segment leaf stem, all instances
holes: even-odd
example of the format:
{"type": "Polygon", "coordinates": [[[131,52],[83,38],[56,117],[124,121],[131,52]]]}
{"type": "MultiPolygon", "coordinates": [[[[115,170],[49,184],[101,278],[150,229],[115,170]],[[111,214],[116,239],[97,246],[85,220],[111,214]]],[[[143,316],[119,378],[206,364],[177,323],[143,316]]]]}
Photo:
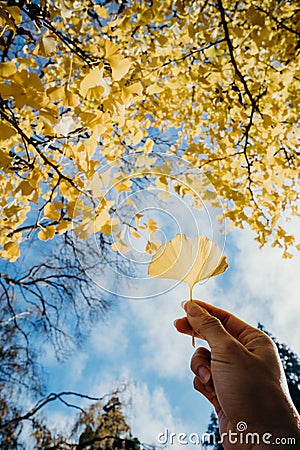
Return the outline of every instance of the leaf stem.
{"type": "MultiPolygon", "coordinates": [[[[192,345],[195,349],[195,334],[193,329],[192,332],[192,345]]],[[[190,301],[193,301],[192,297],[192,293],[193,287],[190,286],[189,293],[190,293],[189,297],[190,301]]]]}

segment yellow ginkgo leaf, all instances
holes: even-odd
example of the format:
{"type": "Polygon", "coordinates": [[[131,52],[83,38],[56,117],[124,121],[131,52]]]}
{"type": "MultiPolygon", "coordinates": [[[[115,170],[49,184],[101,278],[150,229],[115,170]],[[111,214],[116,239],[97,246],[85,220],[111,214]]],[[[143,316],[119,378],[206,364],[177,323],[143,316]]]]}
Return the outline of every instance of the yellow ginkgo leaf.
{"type": "Polygon", "coordinates": [[[55,234],[55,227],[54,225],[50,225],[45,228],[44,228],[38,233],[38,237],[39,239],[44,241],[49,240],[53,238],[55,234]]]}
{"type": "Polygon", "coordinates": [[[190,298],[192,298],[192,290],[195,284],[201,281],[220,274],[228,268],[228,264],[225,257],[221,252],[217,244],[213,242],[206,236],[196,236],[193,241],[183,234],[177,234],[173,239],[166,244],[161,245],[156,254],[154,255],[148,268],[148,275],[154,277],[175,279],[185,282],[190,287],[190,298]]]}
{"type": "Polygon", "coordinates": [[[16,261],[20,255],[20,252],[19,247],[17,242],[9,241],[4,246],[4,254],[2,255],[5,259],[9,259],[12,262],[16,261]]]}
{"type": "Polygon", "coordinates": [[[85,96],[88,90],[96,86],[101,86],[101,83],[103,75],[103,70],[98,68],[94,68],[87,74],[81,82],[80,87],[80,92],[82,96],[85,96]]]}
{"type": "Polygon", "coordinates": [[[0,77],[6,78],[11,76],[15,74],[17,70],[16,66],[15,66],[14,62],[10,61],[6,62],[4,62],[0,63],[0,77]]]}
{"type": "MultiPolygon", "coordinates": [[[[190,298],[192,301],[192,291],[195,284],[201,281],[220,274],[228,268],[228,264],[225,257],[220,250],[217,244],[213,242],[206,236],[196,236],[193,241],[183,234],[177,234],[172,240],[167,243],[160,246],[153,257],[148,268],[148,276],[173,279],[185,282],[189,286],[190,292],[190,298]]],[[[192,344],[195,348],[195,337],[192,333],[192,344]]]]}
{"type": "Polygon", "coordinates": [[[43,36],[40,42],[34,50],[32,55],[37,55],[46,57],[50,56],[55,53],[58,43],[58,42],[54,36],[43,36]]]}
{"type": "Polygon", "coordinates": [[[126,75],[130,68],[132,64],[132,62],[129,58],[125,58],[121,55],[117,54],[118,55],[113,55],[105,58],[109,61],[112,71],[112,77],[114,81],[118,81],[120,80],[126,75]]]}
{"type": "Polygon", "coordinates": [[[123,254],[128,252],[129,250],[129,249],[126,243],[120,239],[119,241],[115,241],[111,246],[111,248],[112,250],[123,254]]]}

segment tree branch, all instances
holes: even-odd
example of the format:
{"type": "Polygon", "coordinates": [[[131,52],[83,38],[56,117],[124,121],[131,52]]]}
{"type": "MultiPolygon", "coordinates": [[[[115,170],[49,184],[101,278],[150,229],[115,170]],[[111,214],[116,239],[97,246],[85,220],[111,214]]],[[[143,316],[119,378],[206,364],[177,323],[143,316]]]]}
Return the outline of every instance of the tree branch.
{"type": "Polygon", "coordinates": [[[227,43],[231,62],[237,76],[243,85],[246,93],[251,103],[252,107],[255,111],[259,112],[258,105],[256,101],[253,97],[251,92],[249,89],[245,79],[239,68],[235,59],[233,45],[231,41],[228,26],[227,24],[225,11],[223,5],[222,0],[217,0],[218,7],[221,15],[221,21],[225,35],[225,39],[227,43]]]}
{"type": "Polygon", "coordinates": [[[76,405],[71,404],[66,402],[62,397],[69,396],[74,396],[83,399],[87,399],[93,401],[101,401],[107,396],[99,397],[93,397],[88,395],[70,391],[65,391],[58,393],[51,393],[45,398],[36,403],[36,405],[29,411],[23,415],[18,416],[4,423],[0,424],[0,431],[8,427],[13,424],[16,424],[24,420],[28,420],[30,419],[47,404],[56,400],[62,401],[66,406],[78,409],[85,414],[85,411],[81,408],[76,405]]]}
{"type": "Polygon", "coordinates": [[[300,32],[291,28],[286,25],[281,21],[272,15],[273,14],[263,9],[261,6],[257,5],[254,7],[261,12],[262,12],[265,14],[278,25],[282,28],[299,37],[300,37],[300,32]]]}
{"type": "Polygon", "coordinates": [[[0,106],[1,111],[0,112],[2,117],[14,127],[20,135],[29,145],[33,146],[36,151],[42,159],[46,165],[50,166],[56,172],[60,179],[62,179],[69,183],[73,187],[80,192],[83,193],[83,191],[75,184],[71,178],[63,174],[55,163],[45,156],[43,152],[39,149],[39,145],[43,145],[43,142],[39,142],[35,140],[31,137],[28,137],[23,131],[19,125],[15,117],[12,113],[10,109],[5,103],[1,97],[0,98],[1,101],[0,106]],[[4,107],[9,110],[12,116],[11,118],[5,111],[4,107]]]}

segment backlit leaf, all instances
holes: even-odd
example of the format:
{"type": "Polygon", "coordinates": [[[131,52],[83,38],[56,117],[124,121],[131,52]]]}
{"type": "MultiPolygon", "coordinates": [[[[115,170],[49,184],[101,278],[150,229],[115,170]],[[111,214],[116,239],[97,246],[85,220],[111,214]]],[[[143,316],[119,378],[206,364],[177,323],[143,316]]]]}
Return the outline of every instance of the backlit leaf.
{"type": "Polygon", "coordinates": [[[192,289],[196,283],[220,274],[224,272],[228,267],[226,259],[222,254],[217,244],[211,241],[205,236],[196,236],[193,241],[184,234],[177,234],[172,240],[165,244],[161,245],[157,252],[153,257],[148,268],[148,274],[153,277],[173,279],[184,282],[192,289]]]}

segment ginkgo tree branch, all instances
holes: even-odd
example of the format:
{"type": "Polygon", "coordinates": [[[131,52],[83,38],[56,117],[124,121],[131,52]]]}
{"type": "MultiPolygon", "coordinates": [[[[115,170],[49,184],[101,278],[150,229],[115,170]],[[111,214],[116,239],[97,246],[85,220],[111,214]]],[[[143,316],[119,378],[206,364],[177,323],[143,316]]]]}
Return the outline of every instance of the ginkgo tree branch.
{"type": "Polygon", "coordinates": [[[236,156],[240,155],[244,153],[243,151],[238,151],[221,157],[211,158],[207,160],[197,166],[201,169],[207,165],[224,160],[226,160],[229,158],[233,158],[236,156]]]}
{"type": "Polygon", "coordinates": [[[9,116],[5,111],[6,108],[11,112],[10,108],[6,105],[0,97],[1,102],[0,105],[0,113],[3,118],[14,127],[21,137],[30,145],[34,148],[45,164],[51,167],[56,172],[60,179],[62,179],[69,183],[73,187],[80,192],[83,193],[83,192],[70,177],[62,173],[58,166],[41,151],[39,146],[45,143],[36,141],[33,137],[30,137],[26,135],[18,123],[17,118],[13,115],[9,116]]]}
{"type": "Polygon", "coordinates": [[[176,59],[170,60],[158,67],[161,68],[168,65],[173,63],[176,62],[184,61],[186,59],[198,53],[203,53],[210,48],[219,44],[225,41],[225,38],[222,38],[214,42],[212,42],[203,47],[202,48],[193,50],[187,53],[181,57],[176,59]]]}
{"type": "Polygon", "coordinates": [[[64,34],[59,30],[56,29],[53,25],[47,18],[42,15],[38,5],[35,5],[34,9],[30,8],[30,5],[28,6],[23,5],[21,9],[30,19],[36,21],[37,23],[42,22],[42,24],[56,36],[71,52],[75,54],[89,66],[91,66],[91,63],[95,61],[91,56],[80,48],[75,41],[75,39],[68,36],[64,34]]]}
{"type": "MultiPolygon", "coordinates": [[[[50,221],[42,225],[37,222],[34,223],[30,225],[25,225],[15,229],[16,230],[13,230],[7,234],[8,237],[12,237],[15,234],[21,233],[25,231],[32,231],[37,229],[46,228],[50,226],[57,225],[61,222],[58,221],[50,221]]],[[[68,221],[72,221],[71,220],[70,218],[64,218],[64,220],[68,221]]]]}
{"type": "Polygon", "coordinates": [[[229,31],[225,11],[223,5],[222,0],[217,0],[217,2],[221,17],[221,22],[223,27],[225,38],[227,44],[231,62],[236,74],[238,78],[241,82],[249,99],[251,103],[252,107],[255,111],[259,112],[259,109],[257,103],[248,87],[247,83],[244,76],[240,70],[237,64],[234,54],[234,50],[229,31]]]}
{"type": "Polygon", "coordinates": [[[296,36],[300,37],[300,32],[288,26],[282,21],[280,20],[271,13],[262,8],[260,5],[255,5],[255,8],[266,15],[280,27],[283,28],[291,33],[296,35],[296,36]]]}
{"type": "Polygon", "coordinates": [[[245,158],[247,171],[248,186],[248,190],[250,194],[253,203],[263,216],[267,223],[269,220],[263,211],[259,206],[255,198],[254,193],[252,187],[253,183],[251,165],[252,167],[252,161],[250,161],[247,150],[249,144],[250,132],[251,128],[253,124],[253,120],[255,111],[255,108],[253,104],[251,110],[251,111],[248,123],[246,126],[244,138],[245,140],[242,152],[243,152],[245,158]]]}

